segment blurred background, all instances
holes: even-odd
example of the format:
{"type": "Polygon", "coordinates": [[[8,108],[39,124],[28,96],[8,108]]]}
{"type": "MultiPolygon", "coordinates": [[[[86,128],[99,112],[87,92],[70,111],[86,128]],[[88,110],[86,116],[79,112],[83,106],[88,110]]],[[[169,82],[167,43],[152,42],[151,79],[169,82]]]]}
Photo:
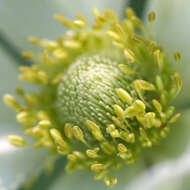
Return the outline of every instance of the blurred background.
{"type": "MultiPolygon", "coordinates": [[[[138,16],[146,23],[146,15],[153,10],[156,12],[156,20],[152,28],[155,39],[171,54],[178,49],[181,52],[182,58],[179,68],[184,83],[182,91],[175,103],[178,109],[182,114],[181,118],[171,131],[168,138],[164,140],[161,144],[143,152],[142,158],[135,164],[121,169],[117,174],[120,178],[118,185],[113,188],[119,190],[190,190],[190,92],[189,88],[190,84],[190,65],[188,61],[190,60],[190,14],[189,9],[190,5],[190,1],[186,0],[100,0],[55,0],[51,1],[47,0],[0,0],[0,98],[6,93],[14,93],[14,88],[19,85],[29,89],[29,87],[20,83],[17,79],[19,65],[31,64],[20,56],[23,50],[31,50],[35,52],[39,51],[36,47],[27,42],[27,36],[34,36],[41,38],[55,39],[57,35],[61,35],[65,30],[54,20],[53,15],[58,12],[69,18],[73,18],[77,12],[84,14],[90,22],[93,22],[92,9],[95,7],[101,10],[109,8],[117,12],[120,18],[124,17],[125,9],[130,6],[136,10],[138,16]]],[[[48,156],[47,150],[43,149],[32,149],[28,147],[20,149],[12,147],[7,141],[7,135],[14,133],[23,135],[22,129],[16,122],[14,112],[8,108],[0,100],[0,190],[20,190],[32,184],[29,189],[34,190],[74,190],[78,189],[85,190],[91,188],[91,190],[104,190],[109,189],[101,182],[94,181],[92,175],[84,171],[76,172],[70,175],[64,172],[65,159],[59,158],[55,161],[55,166],[49,174],[45,174],[44,168],[47,163],[53,161],[55,158],[48,156]]]]}

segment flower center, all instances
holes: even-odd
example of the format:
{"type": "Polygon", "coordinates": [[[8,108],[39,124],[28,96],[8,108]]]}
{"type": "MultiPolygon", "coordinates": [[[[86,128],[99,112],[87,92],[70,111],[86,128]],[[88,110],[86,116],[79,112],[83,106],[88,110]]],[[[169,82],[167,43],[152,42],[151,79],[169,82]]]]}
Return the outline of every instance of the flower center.
{"type": "Polygon", "coordinates": [[[95,122],[101,126],[103,125],[105,126],[111,122],[111,119],[114,113],[113,108],[113,104],[123,105],[123,104],[116,94],[115,91],[116,88],[122,88],[128,90],[130,89],[129,84],[130,79],[126,76],[119,70],[118,66],[122,61],[116,60],[109,58],[105,55],[99,55],[95,54],[95,55],[84,56],[77,59],[70,67],[67,72],[62,79],[59,86],[58,91],[58,99],[57,103],[60,116],[60,120],[65,123],[70,123],[74,125],[79,125],[85,130],[84,124],[86,120],[91,120],[95,122]]]}

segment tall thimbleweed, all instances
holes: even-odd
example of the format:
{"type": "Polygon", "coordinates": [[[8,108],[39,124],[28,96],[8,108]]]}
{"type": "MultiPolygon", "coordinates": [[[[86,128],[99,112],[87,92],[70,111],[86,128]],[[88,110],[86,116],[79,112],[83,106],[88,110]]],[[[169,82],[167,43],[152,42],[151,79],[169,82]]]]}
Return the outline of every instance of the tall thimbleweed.
{"type": "MultiPolygon", "coordinates": [[[[54,17],[69,30],[54,41],[46,40],[40,40],[34,37],[29,37],[29,41],[43,49],[37,60],[30,51],[22,52],[25,58],[34,59],[36,63],[30,66],[21,66],[19,79],[34,84],[38,86],[38,92],[26,92],[20,87],[16,88],[16,92],[22,103],[9,94],[4,96],[4,101],[17,112],[17,121],[22,124],[25,134],[33,136],[35,140],[34,147],[48,147],[53,152],[67,157],[66,170],[71,171],[82,168],[90,170],[95,173],[95,179],[103,179],[106,185],[111,187],[117,183],[117,178],[111,175],[113,170],[119,168],[124,164],[134,163],[143,147],[150,147],[167,135],[171,124],[177,120],[180,114],[174,114],[174,107],[170,104],[182,88],[182,81],[173,64],[163,50],[152,38],[149,29],[155,18],[154,11],[148,15],[149,24],[146,29],[130,7],[126,12],[126,18],[120,21],[115,13],[110,10],[106,9],[103,14],[94,8],[95,23],[90,27],[83,15],[77,13],[77,20],[71,21],[58,14],[54,17]]],[[[8,138],[12,145],[21,146],[28,144],[24,138],[11,134],[8,138]]],[[[176,51],[174,58],[176,62],[180,62],[180,54],[176,51]]]]}

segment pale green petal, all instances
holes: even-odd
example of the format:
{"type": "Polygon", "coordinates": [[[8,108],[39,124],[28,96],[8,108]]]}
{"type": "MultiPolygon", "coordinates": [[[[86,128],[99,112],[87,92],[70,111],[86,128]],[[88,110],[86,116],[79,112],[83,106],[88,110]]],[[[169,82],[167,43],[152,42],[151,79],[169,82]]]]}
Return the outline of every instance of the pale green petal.
{"type": "Polygon", "coordinates": [[[189,65],[190,55],[189,51],[190,49],[190,40],[189,36],[190,32],[190,26],[189,22],[190,18],[190,13],[189,9],[190,5],[190,0],[152,0],[154,1],[149,1],[148,6],[146,12],[155,11],[157,15],[156,17],[156,21],[153,26],[153,31],[155,34],[155,38],[171,53],[177,50],[180,50],[182,55],[182,63],[179,64],[181,74],[183,79],[183,89],[178,99],[178,103],[182,104],[183,106],[186,102],[190,103],[189,88],[190,74],[189,76],[190,68],[190,63],[189,65]]]}
{"type": "MultiPolygon", "coordinates": [[[[101,181],[97,181],[93,180],[93,176],[92,173],[85,171],[76,171],[75,173],[69,174],[63,172],[60,176],[54,183],[49,190],[76,190],[74,189],[83,190],[110,190],[110,187],[108,187],[101,181]]],[[[143,162],[138,162],[135,164],[129,165],[125,167],[124,167],[115,173],[115,177],[116,175],[118,178],[118,184],[113,188],[116,190],[124,190],[126,189],[126,185],[130,183],[136,176],[142,172],[145,167],[143,162]]]]}
{"type": "Polygon", "coordinates": [[[9,41],[11,41],[19,47],[23,49],[34,49],[35,47],[29,44],[26,40],[28,36],[35,36],[41,38],[49,38],[47,39],[55,38],[63,32],[63,28],[53,17],[55,13],[60,13],[69,18],[74,18],[77,12],[80,12],[86,16],[91,22],[93,17],[92,15],[92,11],[95,6],[101,10],[105,8],[110,8],[114,10],[121,15],[123,14],[123,8],[126,2],[125,0],[109,1],[111,0],[95,0],[91,1],[87,0],[82,0],[78,1],[74,0],[45,0],[41,1],[37,0],[28,1],[24,0],[15,1],[11,0],[0,0],[0,30],[8,37],[9,41]]]}
{"type": "Polygon", "coordinates": [[[1,64],[0,77],[0,99],[1,97],[0,106],[0,189],[5,189],[7,190],[12,189],[16,189],[19,185],[23,183],[24,180],[30,176],[35,175],[41,170],[44,165],[47,155],[47,153],[45,149],[37,150],[31,148],[27,148],[19,149],[14,147],[8,143],[7,139],[7,135],[12,134],[16,134],[23,135],[23,131],[20,125],[16,123],[15,118],[15,114],[13,111],[3,104],[2,100],[2,96],[6,93],[13,93],[13,89],[18,85],[17,76],[18,72],[16,69],[16,63],[4,53],[0,47],[0,60],[1,64]]]}
{"type": "Polygon", "coordinates": [[[182,112],[182,116],[180,120],[172,131],[168,138],[159,146],[151,150],[146,152],[149,155],[153,156],[148,158],[153,161],[153,165],[138,176],[132,182],[129,186],[129,190],[139,190],[143,189],[150,190],[154,189],[155,190],[187,190],[190,184],[187,179],[190,173],[190,140],[189,136],[190,132],[190,108],[189,110],[182,112]]]}

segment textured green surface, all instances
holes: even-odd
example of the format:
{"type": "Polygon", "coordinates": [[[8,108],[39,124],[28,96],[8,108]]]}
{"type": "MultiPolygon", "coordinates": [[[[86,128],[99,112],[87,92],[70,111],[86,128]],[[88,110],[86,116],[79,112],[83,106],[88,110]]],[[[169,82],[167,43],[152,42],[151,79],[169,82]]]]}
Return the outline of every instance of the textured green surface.
{"type": "Polygon", "coordinates": [[[83,130],[87,131],[87,127],[83,127],[86,120],[91,120],[104,127],[112,122],[112,117],[114,114],[113,105],[116,104],[124,106],[124,104],[118,97],[115,91],[119,87],[124,89],[130,92],[129,82],[131,79],[120,71],[118,65],[122,63],[122,60],[118,60],[110,59],[108,54],[107,56],[96,54],[88,57],[84,56],[76,60],[68,70],[65,74],[59,86],[58,93],[58,108],[60,112],[60,118],[63,123],[70,123],[73,125],[77,125],[82,126],[83,130]]]}

